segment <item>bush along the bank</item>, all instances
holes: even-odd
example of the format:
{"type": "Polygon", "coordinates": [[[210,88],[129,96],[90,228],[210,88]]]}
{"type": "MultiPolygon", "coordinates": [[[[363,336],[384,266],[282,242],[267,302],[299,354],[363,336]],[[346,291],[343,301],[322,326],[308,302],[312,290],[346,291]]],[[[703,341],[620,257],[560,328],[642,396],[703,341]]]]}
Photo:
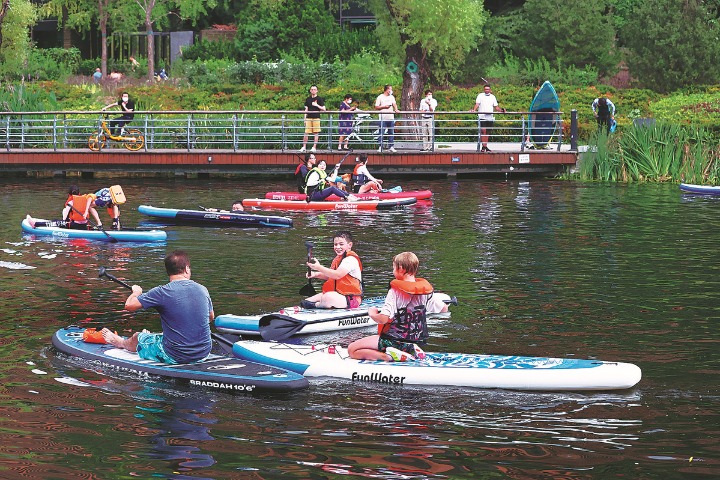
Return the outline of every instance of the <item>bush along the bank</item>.
{"type": "Polygon", "coordinates": [[[590,150],[582,155],[577,172],[574,177],[583,180],[615,181],[624,182],[680,182],[717,185],[720,180],[720,165],[718,161],[720,150],[717,140],[706,128],[659,123],[653,126],[633,126],[625,130],[622,135],[607,135],[598,132],[591,141],[590,150]]]}

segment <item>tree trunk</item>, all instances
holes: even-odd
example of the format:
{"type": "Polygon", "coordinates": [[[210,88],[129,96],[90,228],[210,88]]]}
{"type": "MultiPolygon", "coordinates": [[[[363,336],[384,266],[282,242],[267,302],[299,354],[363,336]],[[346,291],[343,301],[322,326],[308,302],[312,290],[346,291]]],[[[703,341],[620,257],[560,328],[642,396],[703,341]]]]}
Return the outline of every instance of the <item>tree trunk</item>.
{"type": "Polygon", "coordinates": [[[154,81],[154,62],[155,52],[154,35],[152,30],[153,24],[151,18],[152,10],[154,9],[155,1],[153,0],[148,3],[148,7],[146,11],[145,24],[147,35],[147,54],[148,76],[148,81],[154,81]]]}
{"type": "Polygon", "coordinates": [[[0,46],[2,46],[3,39],[2,34],[2,24],[6,15],[7,15],[8,11],[10,7],[10,0],[2,0],[2,2],[0,5],[0,46]]]}
{"type": "Polygon", "coordinates": [[[109,5],[109,0],[98,0],[98,4],[99,12],[98,10],[99,23],[101,34],[101,71],[103,79],[107,79],[108,72],[107,65],[107,28],[109,5]]]}
{"type": "Polygon", "coordinates": [[[429,79],[429,69],[422,46],[418,44],[406,46],[405,53],[405,69],[403,73],[403,83],[399,109],[404,110],[418,110],[420,105],[420,101],[423,97],[423,90],[429,79]],[[411,62],[418,67],[415,72],[409,70],[413,70],[411,62]],[[410,64],[411,68],[407,68],[410,64]]]}

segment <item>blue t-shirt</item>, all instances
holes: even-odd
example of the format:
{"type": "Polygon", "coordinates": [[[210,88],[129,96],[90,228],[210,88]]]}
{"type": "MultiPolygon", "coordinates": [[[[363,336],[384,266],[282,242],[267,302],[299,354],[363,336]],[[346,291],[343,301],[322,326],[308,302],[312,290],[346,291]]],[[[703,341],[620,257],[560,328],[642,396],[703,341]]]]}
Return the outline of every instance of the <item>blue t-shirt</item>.
{"type": "Polygon", "coordinates": [[[163,347],[166,353],[179,363],[187,363],[201,360],[209,354],[212,346],[209,321],[209,316],[213,308],[208,290],[203,286],[191,280],[175,280],[140,295],[138,300],[144,309],[154,308],[160,313],[163,335],[163,347]]]}

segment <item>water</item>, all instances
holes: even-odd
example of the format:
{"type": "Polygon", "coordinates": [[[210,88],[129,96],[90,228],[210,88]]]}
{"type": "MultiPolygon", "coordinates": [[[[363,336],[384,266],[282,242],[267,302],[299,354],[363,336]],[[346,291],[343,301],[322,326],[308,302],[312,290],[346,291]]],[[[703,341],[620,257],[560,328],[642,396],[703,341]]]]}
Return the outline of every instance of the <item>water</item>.
{"type": "MultiPolygon", "coordinates": [[[[720,476],[718,429],[718,312],[720,285],[715,236],[720,224],[720,199],[680,195],[676,186],[579,184],[543,180],[521,181],[436,180],[403,183],[404,188],[430,188],[436,193],[434,205],[384,213],[288,213],[296,223],[293,229],[269,230],[173,227],[167,245],[138,245],[38,240],[22,236],[19,223],[26,213],[52,218],[59,212],[68,181],[0,179],[2,193],[0,235],[1,387],[0,474],[2,478],[336,478],[703,478],[720,476]],[[97,276],[100,265],[123,279],[149,288],[166,280],[161,262],[168,249],[185,248],[193,261],[193,278],[209,287],[217,313],[258,313],[297,303],[304,276],[305,240],[312,240],[321,261],[329,261],[332,232],[342,227],[352,231],[365,266],[368,293],[382,293],[390,280],[392,255],[407,249],[419,254],[422,274],[440,290],[459,296],[450,319],[434,324],[428,350],[590,358],[638,363],[644,379],[633,390],[610,393],[532,393],[453,388],[398,387],[333,380],[311,380],[311,389],[282,396],[233,396],[223,393],[193,391],[175,384],[100,371],[56,355],[49,345],[53,331],[69,324],[114,326],[119,332],[159,327],[157,314],[122,312],[126,289],[97,276]]],[[[120,180],[128,199],[121,218],[129,226],[148,220],[132,210],[140,204],[192,208],[198,205],[227,207],[236,199],[281,189],[292,182],[165,180],[120,180]]],[[[315,341],[347,343],[369,332],[360,330],[318,337],[315,341]]],[[[85,190],[108,185],[109,181],[79,181],[85,190]]]]}

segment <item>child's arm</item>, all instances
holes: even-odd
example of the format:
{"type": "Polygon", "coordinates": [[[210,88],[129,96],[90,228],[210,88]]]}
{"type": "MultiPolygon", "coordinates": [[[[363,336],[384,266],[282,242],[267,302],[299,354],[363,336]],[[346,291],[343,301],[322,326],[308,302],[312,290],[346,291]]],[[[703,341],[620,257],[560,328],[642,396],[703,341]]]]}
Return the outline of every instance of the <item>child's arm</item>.
{"type": "Polygon", "coordinates": [[[387,315],[381,313],[377,307],[370,307],[368,310],[368,314],[376,323],[381,324],[386,324],[391,322],[391,318],[387,315]]]}

